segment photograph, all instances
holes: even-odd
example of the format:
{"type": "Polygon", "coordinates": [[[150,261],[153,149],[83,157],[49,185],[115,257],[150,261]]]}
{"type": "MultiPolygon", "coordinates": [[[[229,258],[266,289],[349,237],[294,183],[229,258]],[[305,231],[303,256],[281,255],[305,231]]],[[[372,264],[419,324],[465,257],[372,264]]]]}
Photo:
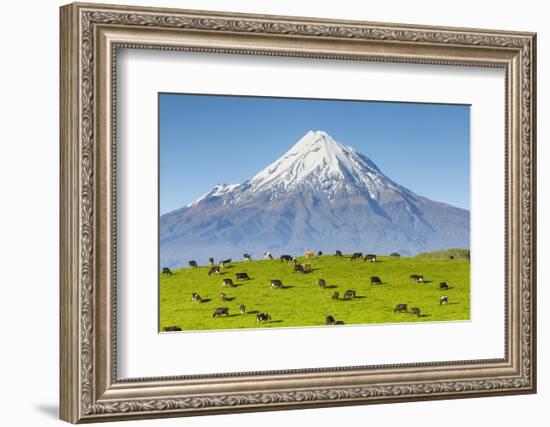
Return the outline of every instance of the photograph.
{"type": "Polygon", "coordinates": [[[323,327],[412,322],[465,321],[470,320],[470,105],[361,100],[294,98],[207,94],[158,93],[159,195],[159,331],[165,332],[294,327],[323,327]]]}

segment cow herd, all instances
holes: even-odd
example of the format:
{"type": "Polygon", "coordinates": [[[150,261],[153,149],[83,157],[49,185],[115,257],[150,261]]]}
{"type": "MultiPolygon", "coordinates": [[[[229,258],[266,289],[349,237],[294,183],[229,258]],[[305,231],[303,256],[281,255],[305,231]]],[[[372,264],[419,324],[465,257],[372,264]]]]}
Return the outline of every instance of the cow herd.
{"type": "MultiPolygon", "coordinates": [[[[279,257],[280,262],[291,264],[293,272],[303,274],[312,271],[310,263],[299,264],[295,256],[284,254],[279,257]]],[[[233,261],[230,259],[221,260],[216,266],[212,256],[208,261],[209,268],[207,276],[218,275],[233,261]]],[[[421,317],[421,311],[419,307],[409,308],[408,304],[398,302],[393,309],[393,313],[409,313],[415,317],[421,317]]],[[[353,289],[347,289],[340,298],[340,292],[334,292],[330,298],[334,301],[342,300],[347,301],[357,298],[357,292],[353,289]]],[[[350,261],[362,260],[369,262],[377,262],[376,254],[365,254],[356,252],[350,255],[350,261]]],[[[212,314],[212,318],[226,317],[230,315],[228,306],[216,307],[212,314]]],[[[255,323],[271,322],[271,315],[266,312],[256,312],[255,323]]],[[[325,325],[344,325],[344,321],[336,319],[330,314],[325,317],[325,325]]],[[[269,285],[271,289],[285,289],[281,279],[271,279],[269,285]]],[[[222,278],[221,287],[226,288],[231,288],[238,285],[230,278],[222,278]]],[[[417,274],[410,274],[409,279],[420,284],[426,283],[423,275],[417,274]]],[[[251,280],[247,272],[235,272],[236,281],[251,280]]],[[[205,300],[196,292],[192,292],[191,301],[199,304],[210,300],[205,300]]],[[[385,284],[379,276],[370,276],[370,284],[378,286],[385,284]]],[[[318,287],[322,289],[336,286],[328,286],[325,278],[319,278],[318,287]]],[[[447,294],[439,297],[439,305],[448,304],[449,300],[447,294]]],[[[178,326],[168,326],[163,328],[164,331],[182,331],[178,326]]],[[[162,274],[170,276],[174,274],[168,267],[162,267],[162,274]]],[[[190,260],[187,265],[192,269],[198,268],[197,260],[190,260]]],[[[439,282],[439,290],[448,290],[450,286],[445,282],[439,282]]],[[[315,258],[315,254],[311,251],[307,251],[304,256],[307,260],[315,258]]],[[[231,301],[223,291],[219,296],[221,302],[231,301]]],[[[245,315],[246,309],[245,304],[240,304],[238,308],[241,315],[245,315]]],[[[247,253],[243,255],[243,262],[248,262],[253,258],[247,253]]],[[[345,258],[340,250],[336,250],[333,257],[345,258]]],[[[263,258],[272,260],[273,256],[270,252],[266,252],[263,258]]],[[[317,256],[321,256],[322,252],[318,251],[317,256]]]]}

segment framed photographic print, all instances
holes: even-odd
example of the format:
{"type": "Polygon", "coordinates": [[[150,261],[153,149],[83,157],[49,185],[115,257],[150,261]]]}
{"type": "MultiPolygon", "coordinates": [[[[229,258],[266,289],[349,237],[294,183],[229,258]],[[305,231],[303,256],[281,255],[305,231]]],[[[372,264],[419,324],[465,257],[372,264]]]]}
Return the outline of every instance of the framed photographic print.
{"type": "Polygon", "coordinates": [[[88,4],[73,4],[61,7],[61,418],[72,423],[84,422],[527,393],[536,392],[535,184],[535,34],[527,33],[88,4]]]}

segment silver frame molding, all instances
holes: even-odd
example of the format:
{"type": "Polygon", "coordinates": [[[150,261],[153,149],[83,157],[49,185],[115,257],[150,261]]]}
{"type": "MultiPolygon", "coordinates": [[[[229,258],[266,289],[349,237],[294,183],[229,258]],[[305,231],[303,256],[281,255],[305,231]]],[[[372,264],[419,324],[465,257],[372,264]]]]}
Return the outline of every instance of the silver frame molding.
{"type": "Polygon", "coordinates": [[[534,33],[346,21],[77,3],[61,7],[60,68],[61,210],[60,225],[60,417],[72,423],[346,405],[367,404],[536,392],[536,237],[535,102],[536,37],[534,33]],[[153,49],[306,57],[328,59],[500,67],[506,70],[506,88],[502,91],[506,101],[506,163],[505,260],[506,329],[503,359],[374,366],[360,366],[161,378],[117,379],[116,363],[116,59],[118,48],[153,49]]]}

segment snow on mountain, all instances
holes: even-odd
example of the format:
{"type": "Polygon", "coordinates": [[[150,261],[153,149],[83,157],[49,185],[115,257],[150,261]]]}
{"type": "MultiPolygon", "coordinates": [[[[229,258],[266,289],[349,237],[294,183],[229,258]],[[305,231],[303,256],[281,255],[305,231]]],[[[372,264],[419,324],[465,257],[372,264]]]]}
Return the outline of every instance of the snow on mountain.
{"type": "Polygon", "coordinates": [[[261,171],[250,180],[251,190],[256,191],[270,191],[274,193],[274,197],[284,194],[293,188],[302,190],[308,188],[325,192],[329,198],[333,198],[340,191],[350,191],[350,185],[359,190],[363,190],[369,193],[372,198],[376,198],[378,193],[389,188],[395,188],[393,182],[383,175],[374,163],[351,147],[347,147],[337,142],[324,131],[309,131],[288,151],[280,158],[261,171]]]}
{"type": "Polygon", "coordinates": [[[324,131],[309,131],[283,155],[250,179],[240,184],[220,184],[187,206],[162,216],[160,222],[161,261],[164,266],[186,265],[187,259],[214,256],[236,258],[245,252],[255,252],[260,255],[266,250],[299,253],[311,249],[355,251],[415,253],[419,251],[456,246],[469,247],[469,211],[432,201],[416,194],[391,180],[368,158],[353,148],[339,143],[324,131]]]}
{"type": "Polygon", "coordinates": [[[197,199],[193,202],[187,205],[186,207],[190,207],[195,206],[202,201],[212,197],[221,197],[226,194],[230,194],[231,192],[239,187],[239,184],[217,184],[214,188],[203,195],[197,199]]]}

